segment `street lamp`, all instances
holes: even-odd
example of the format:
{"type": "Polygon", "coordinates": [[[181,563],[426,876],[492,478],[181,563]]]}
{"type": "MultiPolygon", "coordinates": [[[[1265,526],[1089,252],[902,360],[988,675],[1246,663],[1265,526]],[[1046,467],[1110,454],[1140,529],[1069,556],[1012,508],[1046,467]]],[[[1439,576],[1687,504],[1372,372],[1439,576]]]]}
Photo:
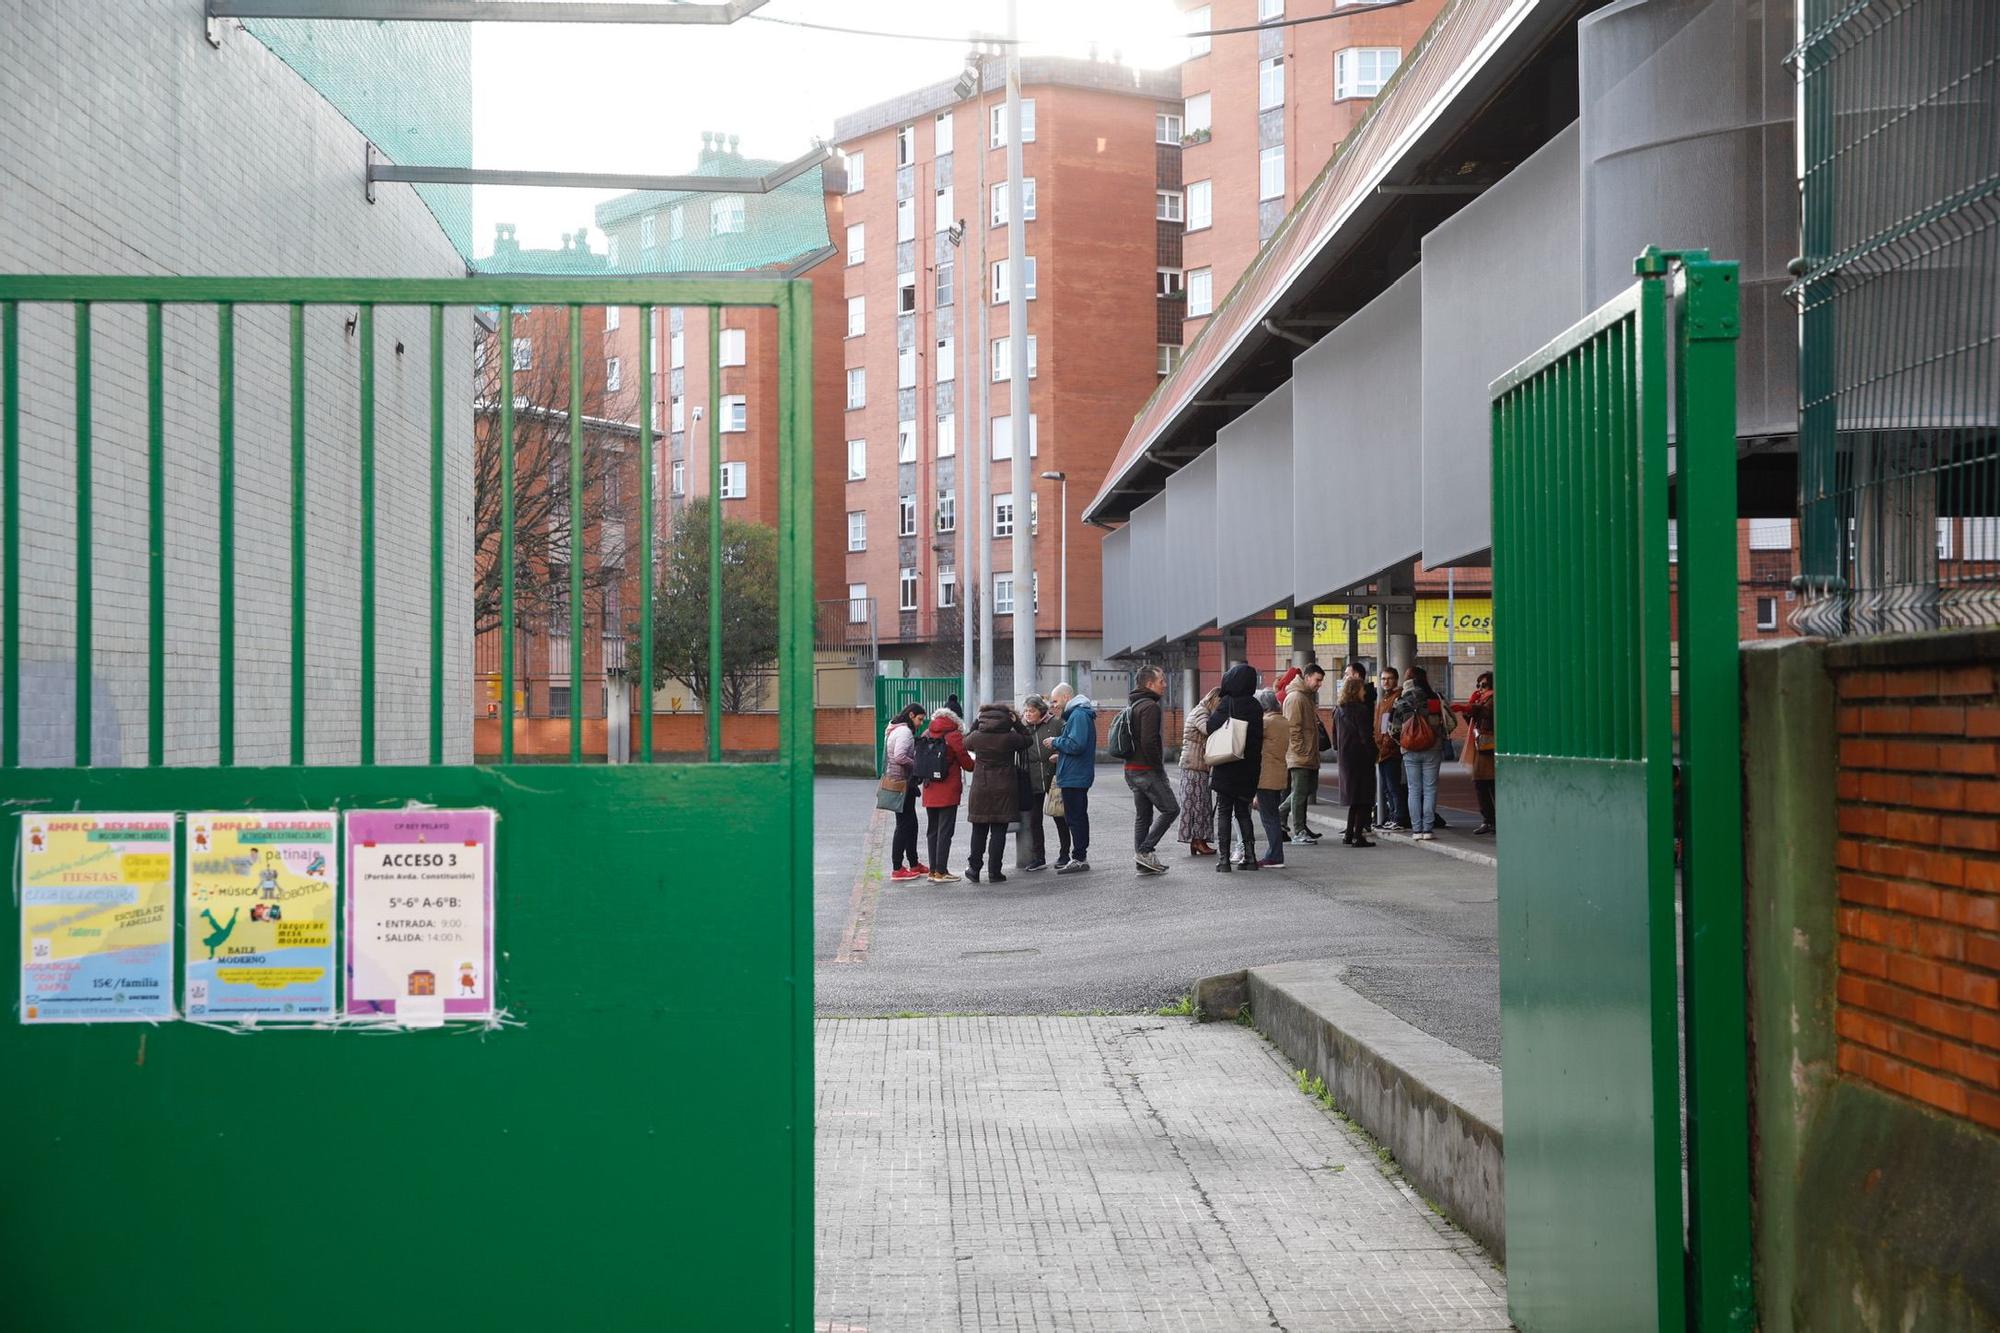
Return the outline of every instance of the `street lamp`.
{"type": "Polygon", "coordinates": [[[1060,486],[1059,562],[1060,566],[1060,655],[1064,680],[1069,678],[1069,660],[1067,652],[1067,483],[1066,472],[1051,470],[1040,472],[1041,478],[1058,482],[1060,486]]]}

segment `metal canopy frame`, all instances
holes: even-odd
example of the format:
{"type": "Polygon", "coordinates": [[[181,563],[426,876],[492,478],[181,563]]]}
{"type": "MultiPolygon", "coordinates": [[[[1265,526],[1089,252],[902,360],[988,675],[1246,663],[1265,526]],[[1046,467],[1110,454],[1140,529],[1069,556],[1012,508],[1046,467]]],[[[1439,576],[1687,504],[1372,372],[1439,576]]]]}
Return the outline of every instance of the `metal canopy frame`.
{"type": "Polygon", "coordinates": [[[560,188],[589,188],[696,193],[768,194],[832,159],[831,149],[822,145],[767,173],[756,176],[724,174],[659,175],[471,168],[439,165],[401,165],[379,158],[370,144],[367,162],[367,179],[371,188],[376,182],[444,184],[464,186],[491,185],[560,188]]]}
{"type": "Polygon", "coordinates": [[[459,22],[506,22],[730,25],[761,8],[767,0],[728,0],[724,3],[610,3],[594,0],[565,3],[561,0],[205,0],[206,18],[272,18],[350,21],[459,22]]]}

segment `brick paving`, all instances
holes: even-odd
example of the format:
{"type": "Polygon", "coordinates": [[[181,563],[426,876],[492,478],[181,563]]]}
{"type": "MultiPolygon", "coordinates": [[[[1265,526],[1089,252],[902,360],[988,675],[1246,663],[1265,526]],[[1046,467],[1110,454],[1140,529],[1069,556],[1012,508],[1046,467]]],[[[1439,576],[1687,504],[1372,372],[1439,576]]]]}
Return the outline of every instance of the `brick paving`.
{"type": "Polygon", "coordinates": [[[817,1327],[823,1333],[964,1330],[1423,1330],[1508,1328],[1503,1278],[1481,1251],[1378,1163],[1372,1146],[1298,1091],[1280,1055],[1247,1028],[1132,1015],[1106,1018],[1023,1017],[821,1020],[817,1025],[817,1327]]]}

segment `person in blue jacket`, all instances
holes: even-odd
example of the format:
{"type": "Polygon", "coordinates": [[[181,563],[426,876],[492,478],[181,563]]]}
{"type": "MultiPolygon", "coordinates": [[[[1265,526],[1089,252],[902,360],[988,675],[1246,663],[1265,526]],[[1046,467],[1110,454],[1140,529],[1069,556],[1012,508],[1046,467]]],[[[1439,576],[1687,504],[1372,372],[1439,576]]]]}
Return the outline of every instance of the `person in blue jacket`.
{"type": "Polygon", "coordinates": [[[1090,698],[1076,694],[1068,682],[1059,683],[1050,693],[1050,703],[1061,719],[1061,731],[1044,742],[1057,755],[1055,785],[1060,789],[1065,816],[1070,828],[1072,848],[1069,863],[1056,866],[1057,874],[1084,873],[1090,869],[1087,859],[1089,844],[1088,798],[1095,774],[1097,743],[1095,726],[1096,706],[1090,698]]]}

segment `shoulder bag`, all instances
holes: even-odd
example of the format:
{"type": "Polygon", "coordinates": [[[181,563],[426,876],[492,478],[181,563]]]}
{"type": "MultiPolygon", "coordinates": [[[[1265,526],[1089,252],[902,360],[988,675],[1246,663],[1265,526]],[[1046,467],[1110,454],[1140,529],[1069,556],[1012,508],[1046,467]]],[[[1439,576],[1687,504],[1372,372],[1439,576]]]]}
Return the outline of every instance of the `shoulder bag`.
{"type": "Polygon", "coordinates": [[[1224,764],[1244,760],[1247,743],[1247,722],[1243,719],[1231,717],[1224,722],[1222,726],[1208,735],[1204,750],[1204,758],[1211,765],[1224,764]]]}

